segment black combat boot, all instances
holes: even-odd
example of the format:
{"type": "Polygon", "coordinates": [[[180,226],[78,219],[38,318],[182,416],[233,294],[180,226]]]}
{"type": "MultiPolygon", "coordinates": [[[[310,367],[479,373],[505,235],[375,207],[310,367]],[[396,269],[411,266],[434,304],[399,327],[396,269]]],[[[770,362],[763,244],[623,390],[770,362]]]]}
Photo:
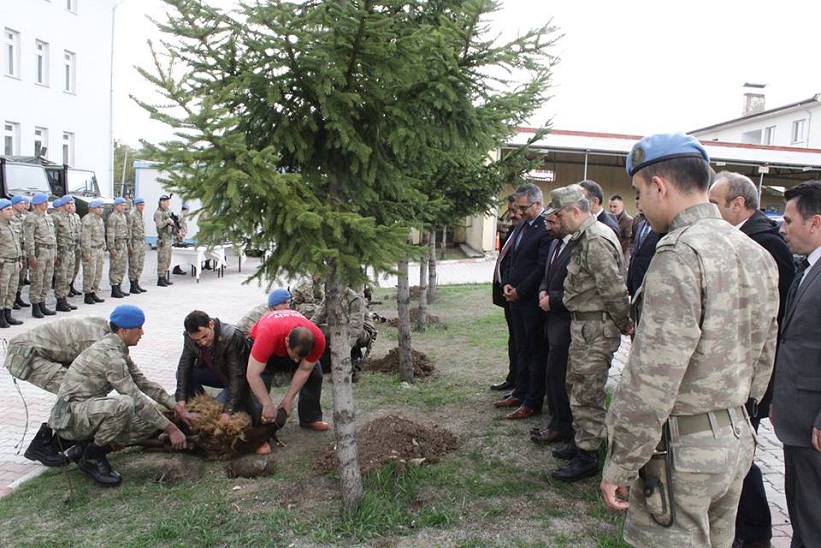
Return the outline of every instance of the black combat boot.
{"type": "Polygon", "coordinates": [[[122,479],[119,473],[113,470],[105,457],[111,450],[110,446],[101,447],[93,443],[89,443],[85,449],[83,456],[77,463],[79,469],[103,487],[112,487],[120,485],[122,479]]]}
{"type": "Polygon", "coordinates": [[[16,297],[15,304],[20,307],[23,308],[31,306],[28,302],[27,304],[22,298],[19,290],[16,295],[16,297]]]}
{"type": "Polygon", "coordinates": [[[4,313],[0,315],[0,328],[9,328],[10,326],[5,316],[5,310],[4,313]]]}
{"type": "Polygon", "coordinates": [[[63,452],[66,460],[74,463],[78,463],[82,458],[84,454],[86,449],[90,442],[86,441],[80,441],[70,447],[63,452]]]}
{"type": "Polygon", "coordinates": [[[44,301],[40,304],[40,310],[43,314],[48,316],[52,315],[56,315],[56,313],[54,310],[48,309],[44,301]]]}
{"type": "Polygon", "coordinates": [[[185,271],[181,269],[179,265],[177,265],[173,268],[172,272],[173,274],[180,275],[185,275],[186,273],[185,271]]]}
{"type": "Polygon", "coordinates": [[[135,280],[131,280],[130,282],[130,286],[129,290],[131,294],[138,294],[142,292],[138,286],[137,281],[135,280]]]}
{"type": "Polygon", "coordinates": [[[158,279],[157,286],[162,287],[166,287],[169,285],[164,277],[158,277],[158,279]]]}
{"type": "Polygon", "coordinates": [[[71,312],[74,308],[69,305],[66,298],[61,298],[57,300],[56,311],[63,312],[71,312]]]}
{"type": "Polygon", "coordinates": [[[7,322],[11,325],[22,325],[23,323],[22,321],[18,320],[11,315],[13,310],[9,309],[4,309],[4,315],[7,322]]]}
{"type": "Polygon", "coordinates": [[[120,285],[112,285],[111,288],[111,297],[114,298],[121,298],[125,297],[125,296],[120,289],[120,285]]]}
{"type": "Polygon", "coordinates": [[[102,298],[97,295],[96,292],[92,292],[91,294],[93,299],[96,303],[100,303],[105,302],[105,299],[102,298]]]}
{"type": "Polygon", "coordinates": [[[72,297],[81,295],[84,294],[76,290],[73,286],[73,281],[69,286],[69,292],[68,297],[72,297]]]}
{"type": "Polygon", "coordinates": [[[139,280],[135,280],[135,284],[140,293],[144,293],[148,291],[147,290],[141,286],[139,284],[139,280]]]}
{"type": "Polygon", "coordinates": [[[24,454],[27,459],[38,461],[48,467],[56,467],[65,465],[67,463],[65,457],[53,443],[53,433],[47,423],[42,423],[42,425],[24,454]]]}
{"type": "Polygon", "coordinates": [[[565,466],[554,471],[551,475],[556,479],[567,482],[574,482],[596,474],[599,468],[598,455],[598,451],[589,451],[577,449],[576,456],[565,466]]]}
{"type": "Polygon", "coordinates": [[[40,303],[33,303],[31,304],[32,312],[32,317],[37,318],[44,318],[44,314],[43,313],[40,309],[40,303]]]}
{"type": "Polygon", "coordinates": [[[165,278],[166,284],[170,286],[171,285],[173,285],[173,283],[170,278],[170,275],[167,271],[165,278]]]}
{"type": "Polygon", "coordinates": [[[77,306],[75,306],[68,302],[67,298],[63,298],[63,300],[64,304],[68,305],[68,307],[72,310],[77,310],[77,306]]]}
{"type": "Polygon", "coordinates": [[[96,302],[93,297],[93,293],[85,293],[84,300],[84,304],[90,304],[92,305],[96,303],[96,302]]]}

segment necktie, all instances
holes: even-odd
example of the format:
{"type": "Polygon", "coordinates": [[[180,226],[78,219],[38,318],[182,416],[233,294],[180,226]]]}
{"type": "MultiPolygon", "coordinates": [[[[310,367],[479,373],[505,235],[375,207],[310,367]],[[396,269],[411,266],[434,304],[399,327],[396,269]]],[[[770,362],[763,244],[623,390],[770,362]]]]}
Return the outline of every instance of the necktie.
{"type": "Polygon", "coordinates": [[[809,266],[809,261],[805,258],[800,265],[796,273],[795,278],[788,291],[785,310],[789,310],[792,306],[797,292],[806,270],[809,266]]]}
{"type": "Polygon", "coordinates": [[[528,222],[523,222],[520,224],[521,228],[515,240],[514,249],[517,249],[519,245],[523,235],[526,229],[530,226],[528,222]]]}
{"type": "Polygon", "coordinates": [[[649,224],[647,221],[643,221],[639,229],[639,234],[636,241],[636,249],[640,248],[647,235],[649,231],[649,224]]]}
{"type": "Polygon", "coordinates": [[[551,266],[561,252],[563,248],[564,244],[564,242],[563,241],[559,241],[555,248],[550,260],[550,261],[551,266]]]}

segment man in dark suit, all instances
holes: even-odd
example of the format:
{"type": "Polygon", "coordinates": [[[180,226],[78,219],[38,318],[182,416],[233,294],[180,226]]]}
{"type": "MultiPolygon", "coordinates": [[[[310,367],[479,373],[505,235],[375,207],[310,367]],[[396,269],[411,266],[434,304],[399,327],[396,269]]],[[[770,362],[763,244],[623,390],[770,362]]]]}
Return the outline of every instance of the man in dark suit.
{"type": "Polygon", "coordinates": [[[776,359],[773,402],[770,408],[770,417],[777,436],[784,446],[785,476],[785,491],[789,515],[793,528],[792,547],[821,546],[821,521],[817,510],[821,505],[821,343],[821,235],[821,180],[803,182],[785,192],[786,206],[781,231],[792,253],[806,256],[788,293],[776,359]]]}
{"type": "Polygon", "coordinates": [[[571,315],[563,303],[564,285],[571,253],[569,243],[571,234],[560,225],[557,215],[546,216],[548,230],[554,238],[551,245],[544,277],[539,288],[539,306],[546,314],[545,336],[547,343],[547,355],[545,381],[550,421],[545,427],[531,430],[531,440],[535,442],[552,443],[571,440],[573,436],[572,416],[566,382],[567,365],[571,337],[570,333],[571,315]]]}
{"type": "Polygon", "coordinates": [[[625,260],[625,264],[629,264],[630,256],[632,250],[633,238],[633,217],[628,214],[624,207],[624,202],[622,196],[618,194],[613,194],[609,200],[609,211],[616,219],[620,228],[619,235],[619,240],[622,246],[622,250],[625,260]]]}
{"type": "MultiPolygon", "coordinates": [[[[723,171],[716,175],[709,191],[709,198],[718,208],[723,219],[740,230],[769,252],[777,264],[779,274],[778,283],[780,302],[777,319],[780,326],[783,317],[786,298],[795,275],[795,267],[792,255],[779,231],[778,225],[759,210],[759,199],[756,187],[748,177],[738,173],[723,171]]],[[[772,535],[772,520],[761,471],[754,461],[743,483],[736,522],[736,541],[745,547],[769,546],[772,535]]],[[[748,402],[748,410],[751,424],[756,431],[771,402],[773,384],[772,379],[761,402],[748,402]]]]}
{"type": "Polygon", "coordinates": [[[504,381],[491,385],[491,390],[510,391],[515,387],[516,371],[516,351],[513,333],[511,312],[502,290],[501,273],[506,268],[506,264],[513,241],[510,237],[521,220],[522,216],[517,207],[515,194],[511,194],[508,198],[508,204],[507,219],[510,225],[502,240],[500,238],[500,249],[495,266],[492,287],[492,298],[494,304],[503,308],[508,331],[508,354],[509,360],[508,373],[504,381]]]}
{"type": "Polygon", "coordinates": [[[590,180],[585,180],[578,183],[582,188],[585,196],[588,200],[590,205],[590,211],[596,218],[600,222],[601,222],[613,230],[617,237],[621,236],[619,223],[615,216],[603,208],[603,200],[604,196],[602,187],[597,182],[590,180]]]}
{"type": "Polygon", "coordinates": [[[522,221],[510,236],[513,240],[506,265],[501,277],[504,297],[508,301],[511,312],[516,350],[517,366],[516,384],[513,393],[508,397],[494,403],[497,408],[518,408],[507,415],[507,419],[521,419],[540,413],[543,403],[543,394],[539,401],[525,400],[531,385],[531,371],[543,370],[546,350],[543,341],[544,314],[538,307],[538,288],[544,272],[551,237],[545,229],[545,221],[541,215],[544,210],[542,192],[536,185],[528,183],[519,187],[516,192],[516,205],[522,216],[522,221]]]}

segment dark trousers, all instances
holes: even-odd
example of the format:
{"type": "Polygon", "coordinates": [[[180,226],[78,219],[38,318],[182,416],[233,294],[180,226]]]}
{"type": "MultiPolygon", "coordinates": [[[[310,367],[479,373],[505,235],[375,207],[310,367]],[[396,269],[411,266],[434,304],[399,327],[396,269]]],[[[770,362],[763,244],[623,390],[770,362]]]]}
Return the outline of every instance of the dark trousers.
{"type": "Polygon", "coordinates": [[[195,395],[204,393],[204,386],[222,389],[216,398],[219,402],[224,404],[227,398],[227,391],[221,380],[216,377],[210,370],[205,367],[194,367],[192,370],[192,376],[189,391],[185,396],[187,400],[195,395]]]}
{"type": "Polygon", "coordinates": [[[784,445],[785,473],[785,492],[789,516],[793,531],[791,548],[811,548],[821,546],[821,520],[819,520],[819,507],[821,507],[821,452],[816,451],[813,447],[798,447],[784,445]]]}
{"type": "Polygon", "coordinates": [[[517,377],[513,396],[524,401],[523,404],[528,406],[540,413],[544,404],[545,386],[546,346],[543,339],[545,315],[539,307],[519,306],[512,309],[512,314],[516,352],[517,377]]]}
{"type": "MultiPolygon", "coordinates": [[[[313,371],[300,391],[298,401],[298,414],[300,422],[305,423],[321,421],[323,417],[320,403],[323,380],[321,365],[318,361],[314,366],[313,371]]],[[[272,377],[274,372],[285,371],[293,375],[298,365],[288,357],[282,357],[272,356],[268,361],[262,377],[267,389],[270,391],[272,377]]]]}
{"type": "MultiPolygon", "coordinates": [[[[760,468],[753,462],[750,469],[743,483],[736,520],[736,537],[746,542],[766,542],[772,538],[772,518],[760,468]]],[[[761,419],[768,413],[772,397],[772,382],[758,407],[758,416],[750,418],[751,424],[757,433],[761,419]]]]}
{"type": "Polygon", "coordinates": [[[569,350],[569,344],[548,344],[548,353],[546,371],[546,390],[548,402],[548,409],[551,417],[548,428],[554,431],[567,434],[572,434],[572,416],[566,382],[566,378],[569,350]]]}
{"type": "Polygon", "coordinates": [[[517,369],[516,362],[517,358],[512,317],[511,311],[509,306],[505,305],[504,310],[505,319],[508,330],[508,341],[509,371],[505,381],[515,386],[517,369]]]}

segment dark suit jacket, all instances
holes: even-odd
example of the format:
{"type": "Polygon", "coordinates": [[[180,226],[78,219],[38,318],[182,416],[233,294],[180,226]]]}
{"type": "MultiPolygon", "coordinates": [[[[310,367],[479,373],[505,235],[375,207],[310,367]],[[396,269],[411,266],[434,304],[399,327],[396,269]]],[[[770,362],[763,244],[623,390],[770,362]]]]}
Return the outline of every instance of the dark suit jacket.
{"type": "Polygon", "coordinates": [[[519,297],[519,301],[511,303],[511,310],[520,309],[535,313],[538,309],[538,288],[544,274],[550,243],[552,238],[545,228],[545,221],[542,216],[538,216],[530,227],[525,220],[517,226],[517,230],[510,237],[515,239],[509,251],[502,274],[502,286],[509,284],[515,288],[519,297]],[[518,236],[518,232],[522,230],[522,236],[517,247],[515,240],[518,236]]]}
{"type": "Polygon", "coordinates": [[[821,259],[804,273],[805,278],[797,292],[792,304],[788,303],[781,326],[780,344],[776,355],[775,378],[773,402],[773,423],[777,437],[786,446],[810,447],[813,427],[821,429],[821,259]]]}
{"type": "MultiPolygon", "coordinates": [[[[515,231],[516,227],[513,227],[507,234],[505,239],[501,242],[499,254],[497,261],[499,270],[503,275],[510,257],[510,245],[514,242],[509,238],[515,231]]],[[[492,288],[492,303],[503,308],[507,305],[507,301],[504,297],[501,283],[497,280],[496,273],[497,265],[494,265],[492,288]]]]}
{"type": "Polygon", "coordinates": [[[600,215],[597,216],[597,220],[598,220],[613,230],[617,237],[620,237],[621,232],[619,223],[615,216],[611,213],[605,210],[603,210],[600,215]]]}
{"type": "MultiPolygon", "coordinates": [[[[570,331],[571,315],[564,305],[563,301],[564,289],[564,283],[571,254],[571,245],[566,245],[553,262],[546,267],[545,274],[539,287],[539,293],[546,291],[550,300],[550,310],[547,314],[546,334],[551,346],[556,345],[570,345],[570,331]]],[[[551,243],[548,258],[548,262],[553,255],[555,248],[561,243],[561,239],[554,239],[551,243]]]]}
{"type": "Polygon", "coordinates": [[[631,297],[635,295],[641,285],[650,263],[654,255],[659,238],[659,234],[651,230],[647,234],[641,242],[638,241],[639,236],[643,223],[638,226],[636,234],[634,236],[634,245],[628,270],[626,279],[628,291],[631,297]]]}

